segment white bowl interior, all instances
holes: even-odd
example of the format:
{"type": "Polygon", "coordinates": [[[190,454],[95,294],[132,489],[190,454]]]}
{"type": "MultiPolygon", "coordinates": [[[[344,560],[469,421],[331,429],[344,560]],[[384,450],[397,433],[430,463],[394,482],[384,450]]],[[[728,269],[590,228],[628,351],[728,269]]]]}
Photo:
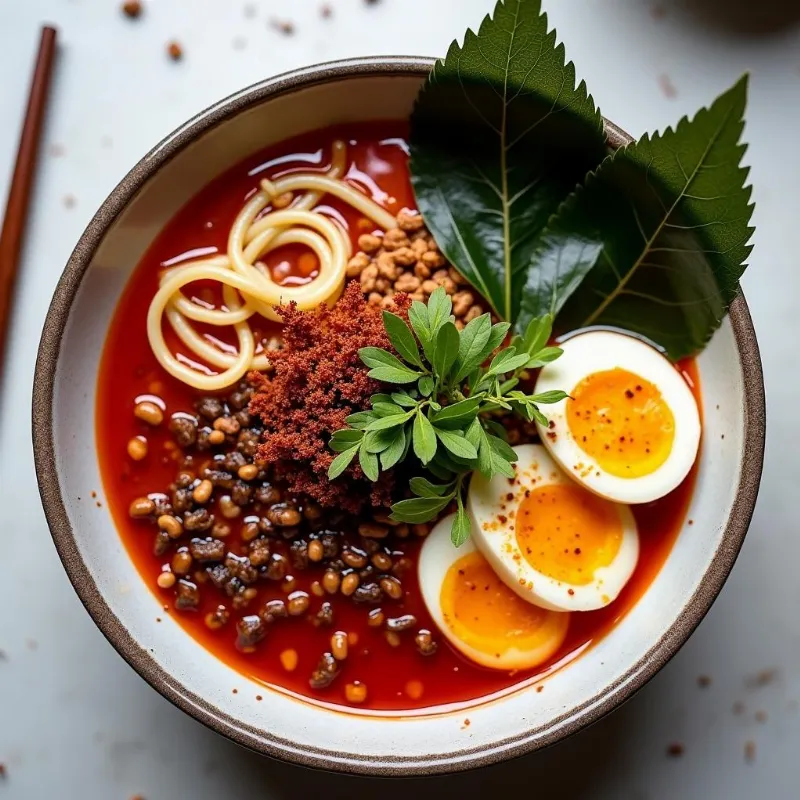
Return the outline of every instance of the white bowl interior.
{"type": "Polygon", "coordinates": [[[407,117],[420,82],[417,76],[363,77],[314,86],[267,101],[217,126],[181,152],[150,179],[111,228],[94,256],[70,311],[56,371],[53,407],[57,477],[80,555],[114,615],[190,701],[193,695],[265,740],[281,739],[283,752],[299,754],[308,749],[327,751],[329,760],[346,766],[397,767],[397,760],[418,759],[409,769],[433,768],[444,761],[456,766],[477,747],[489,753],[505,740],[516,739],[519,746],[567,725],[576,713],[585,714],[636,678],[631,665],[639,664],[666,633],[691,600],[718,549],[740,479],[745,423],[743,372],[732,329],[727,320],[699,360],[704,402],[705,426],[698,486],[689,513],[694,525],[685,526],[663,570],[626,619],[599,644],[545,680],[544,691],[520,690],[479,706],[399,720],[329,711],[264,687],[235,672],[206,651],[161,610],[158,600],[145,586],[117,535],[105,501],[98,508],[90,494],[95,490],[103,501],[96,449],[95,392],[100,357],[110,319],[130,273],[158,230],[196,191],[214,177],[253,152],[297,134],[333,123],[407,117]],[[267,693],[266,702],[256,702],[255,695],[267,693]]]}

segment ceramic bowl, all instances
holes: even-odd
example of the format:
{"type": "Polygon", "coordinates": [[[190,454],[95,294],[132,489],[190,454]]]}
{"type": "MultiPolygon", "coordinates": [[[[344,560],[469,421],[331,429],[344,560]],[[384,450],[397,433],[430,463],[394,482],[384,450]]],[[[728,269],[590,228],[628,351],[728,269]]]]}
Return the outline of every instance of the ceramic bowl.
{"type": "MultiPolygon", "coordinates": [[[[662,571],[622,623],[579,658],[548,676],[540,693],[528,686],[451,711],[394,717],[329,710],[269,688],[265,702],[253,702],[265,689],[213,657],[167,616],[155,625],[160,603],[143,582],[116,534],[107,506],[90,498],[102,488],[95,442],[95,390],[102,347],[115,306],[136,263],[170,217],[205,184],[252,153],[281,140],[334,123],[406,118],[431,61],[416,58],[358,59],[304,69],[259,83],[213,106],[171,134],[138,163],[103,204],[81,238],[59,282],[47,316],[37,362],[33,400],[33,429],[36,466],[45,513],[57,548],[76,591],[101,630],[132,667],[170,701],[211,728],[256,751],[308,766],[375,775],[415,775],[454,771],[500,761],[554,743],[592,723],[631,696],[672,657],[705,615],[732,567],[750,522],[761,474],[765,429],[763,383],[756,338],[743,296],[734,303],[729,316],[699,360],[705,411],[705,428],[698,482],[689,515],[694,524],[682,531],[662,571]]],[[[613,147],[626,140],[625,134],[609,123],[609,140],[613,147]]]]}

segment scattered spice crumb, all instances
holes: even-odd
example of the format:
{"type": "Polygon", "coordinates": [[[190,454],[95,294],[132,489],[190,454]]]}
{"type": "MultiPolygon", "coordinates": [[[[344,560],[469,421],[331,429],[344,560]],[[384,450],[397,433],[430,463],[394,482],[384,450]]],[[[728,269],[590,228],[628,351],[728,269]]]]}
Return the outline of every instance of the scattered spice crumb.
{"type": "Polygon", "coordinates": [[[543,691],[544,687],[544,686],[540,684],[536,688],[536,692],[539,693],[543,691]]]}
{"type": "Polygon", "coordinates": [[[161,623],[162,622],[162,618],[160,617],[156,617],[156,621],[157,623],[161,623]]]}
{"type": "Polygon", "coordinates": [[[93,499],[97,498],[97,492],[93,490],[90,493],[91,498],[93,499]]]}
{"type": "Polygon", "coordinates": [[[737,701],[733,704],[732,709],[733,713],[737,715],[742,715],[745,711],[745,705],[742,701],[737,701]]]}
{"type": "Polygon", "coordinates": [[[691,526],[694,524],[694,520],[693,519],[689,519],[687,523],[690,527],[691,526]]]}
{"type": "Polygon", "coordinates": [[[712,679],[709,675],[700,675],[697,679],[698,686],[702,688],[706,688],[711,685],[712,679]]]}
{"type": "Polygon", "coordinates": [[[70,194],[64,196],[62,201],[65,208],[70,209],[74,208],[77,204],[77,200],[74,195],[70,194]]]}
{"type": "Polygon", "coordinates": [[[260,695],[256,695],[255,699],[260,702],[261,701],[263,700],[263,697],[260,695]]]}
{"type": "Polygon", "coordinates": [[[232,691],[233,694],[238,694],[238,689],[234,688],[232,691]]]}
{"type": "Polygon", "coordinates": [[[749,677],[746,681],[747,686],[753,688],[758,688],[767,686],[772,684],[777,680],[779,672],[778,669],[773,667],[761,670],[753,676],[749,677]]]}
{"type": "Polygon", "coordinates": [[[143,10],[143,6],[140,0],[127,0],[122,5],[122,12],[128,17],[132,19],[138,18],[141,14],[143,10]]]}
{"type": "Polygon", "coordinates": [[[744,749],[744,757],[746,762],[751,763],[755,762],[756,756],[756,746],[755,741],[749,740],[745,742],[744,749]]]}
{"type": "Polygon", "coordinates": [[[64,146],[58,143],[53,143],[49,145],[48,151],[51,156],[56,158],[61,157],[65,154],[65,150],[64,146]]]}
{"type": "Polygon", "coordinates": [[[257,9],[255,5],[251,3],[248,3],[244,5],[243,11],[245,18],[250,19],[255,17],[257,13],[257,9]]]}
{"type": "Polygon", "coordinates": [[[681,757],[685,753],[685,748],[683,744],[679,742],[674,742],[669,744],[667,748],[667,752],[668,756],[675,758],[681,757]]]}
{"type": "Polygon", "coordinates": [[[174,61],[180,61],[183,57],[183,48],[178,42],[173,40],[167,44],[167,53],[170,59],[174,61]]]}
{"type": "Polygon", "coordinates": [[[143,796],[138,794],[131,797],[130,800],[145,800],[143,796]]]}
{"type": "Polygon", "coordinates": [[[291,21],[285,20],[271,19],[269,24],[274,29],[287,36],[294,34],[295,30],[294,25],[291,21]]]}
{"type": "Polygon", "coordinates": [[[755,720],[762,724],[766,722],[768,718],[768,713],[762,710],[758,710],[755,714],[755,720]]]}
{"type": "Polygon", "coordinates": [[[662,73],[658,79],[659,85],[665,97],[672,99],[677,97],[678,93],[677,89],[668,75],[662,73]]]}
{"type": "Polygon", "coordinates": [[[7,776],[7,769],[5,764],[1,762],[0,763],[0,779],[5,779],[7,776]]]}
{"type": "Polygon", "coordinates": [[[97,508],[102,508],[102,503],[99,501],[95,501],[97,502],[95,504],[97,508]]]}
{"type": "Polygon", "coordinates": [[[463,722],[462,729],[462,730],[465,729],[469,727],[471,723],[469,718],[465,718],[463,722]]]}
{"type": "Polygon", "coordinates": [[[238,36],[233,39],[232,43],[233,49],[238,50],[242,50],[246,48],[247,42],[246,37],[238,36]]]}
{"type": "Polygon", "coordinates": [[[327,4],[323,4],[320,9],[320,15],[326,19],[331,17],[333,13],[333,10],[331,6],[327,4]]]}

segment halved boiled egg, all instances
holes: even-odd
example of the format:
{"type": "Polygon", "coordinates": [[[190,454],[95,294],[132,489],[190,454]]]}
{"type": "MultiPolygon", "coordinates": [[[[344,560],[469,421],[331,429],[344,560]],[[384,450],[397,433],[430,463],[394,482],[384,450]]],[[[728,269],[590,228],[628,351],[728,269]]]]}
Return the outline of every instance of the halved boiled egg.
{"type": "Polygon", "coordinates": [[[559,648],[565,639],[570,615],[541,609],[522,600],[501,581],[488,562],[470,540],[457,549],[451,542],[450,531],[453,519],[452,515],[441,520],[427,537],[419,556],[419,581],[424,601],[434,621],[453,646],[472,661],[490,668],[512,670],[534,667],[550,658],[559,648]]]}
{"type": "Polygon", "coordinates": [[[697,457],[701,432],[699,411],[689,386],[674,366],[656,350],[640,340],[624,334],[606,331],[591,331],[572,337],[562,344],[563,356],[542,369],[536,384],[536,393],[557,389],[565,391],[570,397],[545,409],[550,427],[538,426],[543,442],[556,460],[572,478],[600,496],[622,503],[644,503],[663,497],[678,486],[688,474],[697,457]]]}
{"type": "Polygon", "coordinates": [[[504,583],[523,599],[542,608],[558,611],[588,611],[606,606],[616,598],[631,576],[638,560],[639,544],[636,524],[630,509],[598,497],[574,482],[561,470],[542,445],[522,445],[514,448],[518,458],[515,480],[498,475],[488,481],[478,473],[473,474],[468,492],[467,507],[472,523],[472,539],[504,583]]]}

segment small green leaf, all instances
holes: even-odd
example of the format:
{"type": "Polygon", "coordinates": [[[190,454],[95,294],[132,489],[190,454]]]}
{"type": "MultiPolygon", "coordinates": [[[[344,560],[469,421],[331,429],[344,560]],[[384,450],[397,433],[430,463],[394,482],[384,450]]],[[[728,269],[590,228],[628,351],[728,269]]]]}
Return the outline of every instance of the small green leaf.
{"type": "MultiPolygon", "coordinates": [[[[508,447],[508,445],[500,439],[484,432],[479,449],[478,468],[482,475],[490,480],[494,475],[499,474],[512,479],[516,474],[514,469],[509,460],[499,453],[496,444],[493,447],[493,442],[500,442],[508,447]]],[[[515,453],[513,458],[516,459],[515,453]]]]}
{"type": "Polygon", "coordinates": [[[393,392],[391,398],[397,405],[408,408],[416,407],[418,401],[405,392],[393,392]]]}
{"type": "Polygon", "coordinates": [[[417,343],[411,331],[405,322],[398,316],[384,310],[383,315],[384,326],[391,342],[397,352],[408,362],[416,366],[423,367],[417,343]]]}
{"type": "Polygon", "coordinates": [[[406,447],[406,441],[407,435],[404,428],[393,429],[394,437],[388,447],[381,452],[380,457],[381,468],[385,471],[390,469],[402,460],[406,447]]]}
{"type": "MultiPolygon", "coordinates": [[[[437,451],[437,458],[436,458],[427,464],[427,468],[430,473],[440,480],[449,481],[452,479],[453,471],[439,463],[437,459],[441,451],[437,451]]],[[[458,472],[463,471],[459,468],[458,472]]]]}
{"type": "Polygon", "coordinates": [[[419,410],[417,410],[413,427],[413,448],[416,455],[422,463],[424,465],[428,464],[435,455],[437,448],[436,436],[433,427],[427,417],[419,410]]]}
{"type": "Polygon", "coordinates": [[[529,396],[530,401],[537,404],[552,404],[557,403],[569,397],[569,396],[566,392],[559,390],[553,390],[529,396]]]}
{"type": "Polygon", "coordinates": [[[384,393],[377,393],[370,396],[370,403],[373,407],[379,403],[391,403],[391,395],[384,393]]]}
{"type": "Polygon", "coordinates": [[[353,428],[360,430],[362,430],[377,417],[370,411],[364,411],[362,412],[357,412],[348,416],[345,421],[353,428]]]}
{"type": "Polygon", "coordinates": [[[449,319],[452,309],[452,301],[443,286],[438,286],[430,296],[428,302],[428,314],[430,326],[431,337],[435,340],[440,329],[449,319]]]}
{"type": "Polygon", "coordinates": [[[354,429],[340,429],[333,434],[329,443],[330,448],[335,452],[343,452],[360,443],[363,436],[363,431],[354,429]]]}
{"type": "Polygon", "coordinates": [[[422,477],[413,477],[409,483],[409,487],[414,495],[421,497],[442,497],[449,492],[452,497],[452,485],[446,485],[434,484],[422,477]]]}
{"type": "Polygon", "coordinates": [[[548,347],[541,350],[532,357],[530,361],[526,364],[526,368],[532,369],[541,367],[558,359],[563,354],[563,350],[558,347],[548,347]]]}
{"type": "Polygon", "coordinates": [[[494,452],[498,454],[502,458],[511,463],[517,462],[517,454],[509,444],[503,439],[495,436],[491,434],[487,434],[488,441],[494,452]]]}
{"type": "Polygon", "coordinates": [[[370,453],[367,449],[363,440],[358,450],[359,456],[359,461],[361,468],[368,480],[375,483],[378,479],[379,473],[378,458],[376,454],[370,453]]]}
{"type": "Polygon", "coordinates": [[[430,322],[428,307],[420,301],[413,301],[409,310],[409,320],[413,329],[423,348],[426,357],[430,362],[433,346],[433,335],[430,322]]]}
{"type": "Polygon", "coordinates": [[[395,521],[411,523],[423,523],[435,518],[447,505],[450,501],[449,497],[437,498],[414,498],[397,502],[391,508],[391,518],[395,521]]]}
{"type": "Polygon", "coordinates": [[[398,436],[402,436],[402,427],[368,432],[364,438],[364,445],[368,452],[373,453],[380,453],[387,449],[398,436]]]}
{"type": "Polygon", "coordinates": [[[440,327],[437,334],[432,363],[435,373],[441,381],[445,381],[458,355],[459,349],[459,331],[451,321],[445,321],[440,327]]]}
{"type": "Polygon", "coordinates": [[[383,417],[408,413],[404,409],[392,402],[387,403],[385,402],[379,402],[377,403],[373,402],[372,410],[380,417],[383,417]]]}
{"type": "Polygon", "coordinates": [[[502,344],[507,334],[510,327],[510,323],[497,323],[492,326],[489,338],[483,350],[478,357],[480,365],[487,360],[494,350],[502,344]]]}
{"type": "Polygon", "coordinates": [[[466,427],[466,423],[475,418],[483,399],[479,397],[477,398],[469,398],[444,407],[430,418],[435,426],[449,429],[466,427]]]}
{"type": "Polygon", "coordinates": [[[491,334],[491,319],[490,314],[486,313],[470,321],[460,333],[458,357],[454,369],[455,375],[453,379],[457,382],[463,381],[469,373],[481,365],[482,361],[481,356],[491,334]]]}
{"type": "Polygon", "coordinates": [[[478,454],[476,448],[467,440],[463,434],[452,431],[441,429],[437,427],[434,428],[436,436],[449,451],[454,455],[460,458],[469,460],[477,458],[478,454]]]}
{"type": "Polygon", "coordinates": [[[420,377],[420,373],[409,369],[403,366],[399,367],[387,366],[380,366],[371,369],[368,373],[368,376],[378,381],[396,384],[406,384],[414,382],[420,377]]]}
{"type": "Polygon", "coordinates": [[[542,316],[530,320],[522,338],[524,352],[526,352],[531,356],[535,355],[544,348],[548,341],[552,332],[553,322],[553,317],[549,313],[542,316]]]}
{"type": "Polygon", "coordinates": [[[505,374],[525,365],[528,361],[529,357],[527,353],[517,353],[513,347],[509,347],[502,350],[494,357],[486,374],[487,377],[505,374]]]}
{"type": "Polygon", "coordinates": [[[471,522],[464,508],[460,493],[458,499],[458,509],[451,527],[451,542],[456,547],[460,547],[469,539],[471,531],[471,522]]]}
{"type": "Polygon", "coordinates": [[[476,416],[465,431],[465,436],[468,442],[471,444],[478,450],[481,441],[483,429],[481,425],[480,418],[476,416]]]}
{"type": "Polygon", "coordinates": [[[434,382],[431,376],[426,375],[419,379],[418,386],[420,394],[424,397],[428,397],[432,393],[434,386],[434,382]]]}
{"type": "Polygon", "coordinates": [[[356,446],[342,452],[334,458],[329,467],[327,475],[329,480],[333,480],[343,473],[352,461],[360,447],[356,446]]]}
{"type": "Polygon", "coordinates": [[[378,431],[394,428],[403,425],[410,417],[413,412],[404,412],[401,414],[394,414],[379,418],[374,420],[364,429],[369,432],[378,431]]]}
{"type": "Polygon", "coordinates": [[[359,357],[365,365],[371,368],[385,366],[390,366],[400,368],[406,368],[402,361],[391,353],[383,349],[375,347],[364,347],[359,350],[359,357]]]}

